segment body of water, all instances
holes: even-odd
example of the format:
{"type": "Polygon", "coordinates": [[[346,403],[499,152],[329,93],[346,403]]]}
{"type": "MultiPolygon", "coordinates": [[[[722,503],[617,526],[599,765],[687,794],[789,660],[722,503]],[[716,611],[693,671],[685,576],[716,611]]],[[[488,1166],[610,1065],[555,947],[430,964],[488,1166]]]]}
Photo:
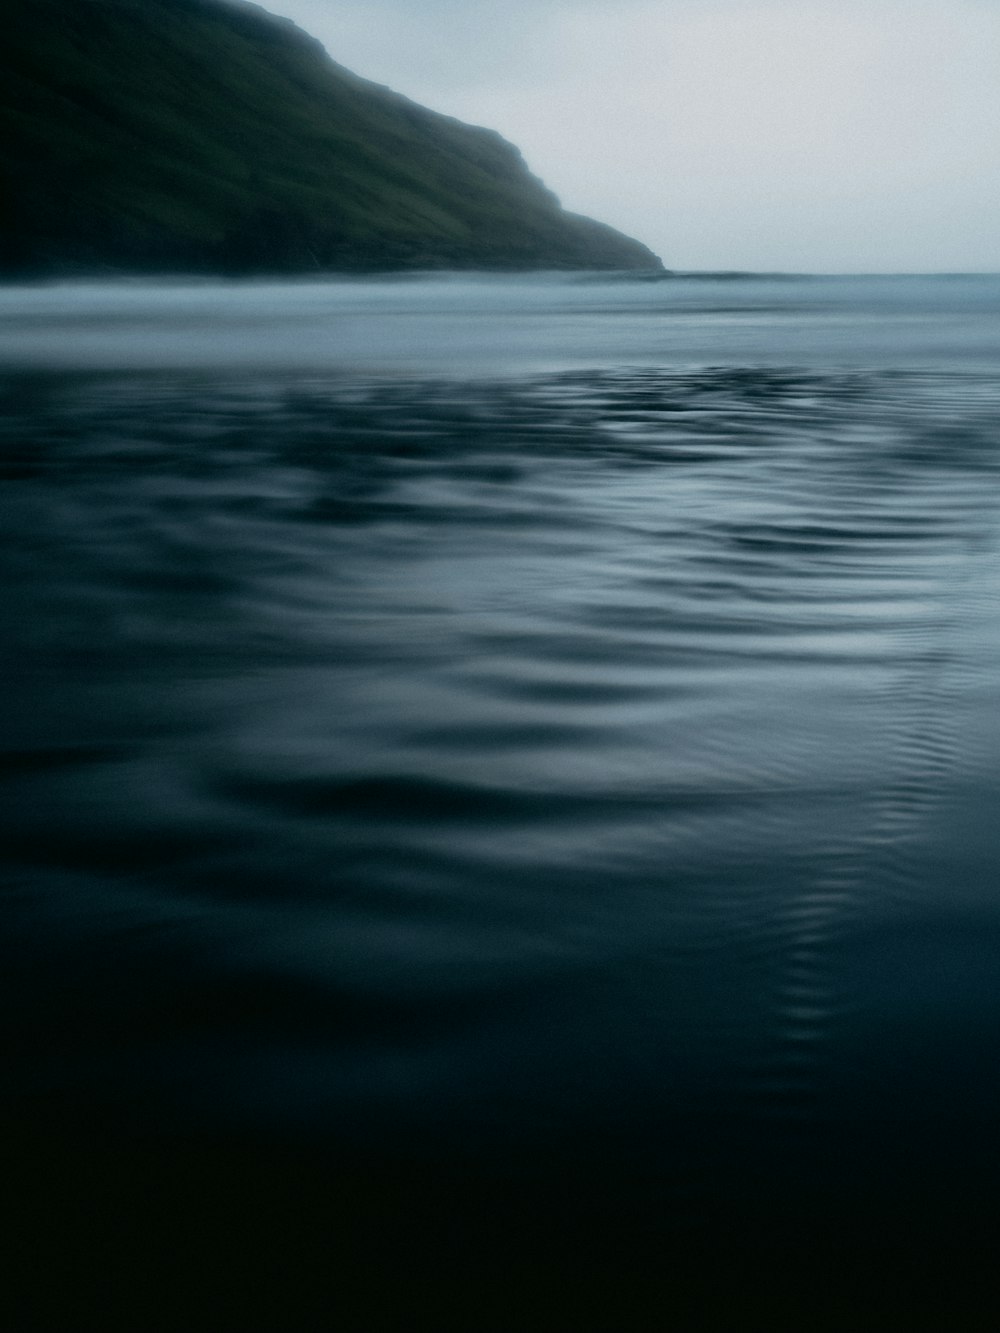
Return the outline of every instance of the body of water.
{"type": "Polygon", "coordinates": [[[1000,832],[1000,278],[685,278],[649,282],[544,276],[232,285],[78,285],[1,291],[3,730],[5,1124],[30,1183],[19,1196],[28,1254],[64,1252],[92,1233],[79,1290],[147,1327],[151,1301],[216,1299],[211,1327],[257,1327],[232,1301],[237,1288],[267,1327],[462,1327],[987,1328],[996,1312],[987,1260],[1000,1180],[1000,832]],[[280,1303],[307,1289],[318,1304],[301,1318],[280,1303]],[[122,1267],[145,1278],[124,1306],[122,1267]]]}

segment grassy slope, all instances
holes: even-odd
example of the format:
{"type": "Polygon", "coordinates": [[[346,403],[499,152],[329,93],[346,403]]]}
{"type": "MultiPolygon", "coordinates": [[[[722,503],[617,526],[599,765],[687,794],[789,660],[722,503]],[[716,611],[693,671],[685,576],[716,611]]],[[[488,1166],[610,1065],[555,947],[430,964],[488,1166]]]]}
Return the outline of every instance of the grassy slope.
{"type": "Polygon", "coordinates": [[[599,224],[564,212],[501,136],[437,115],[334,64],[312,38],[252,6],[216,0],[15,0],[0,55],[0,272],[46,272],[109,268],[245,272],[418,267],[656,267],[659,263],[644,247],[599,224]]]}

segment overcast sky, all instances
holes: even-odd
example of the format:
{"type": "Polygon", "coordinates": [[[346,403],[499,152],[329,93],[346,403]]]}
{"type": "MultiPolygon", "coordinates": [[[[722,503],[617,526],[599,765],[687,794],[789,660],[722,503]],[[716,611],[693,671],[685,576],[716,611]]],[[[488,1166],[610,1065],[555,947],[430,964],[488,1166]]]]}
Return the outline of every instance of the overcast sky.
{"type": "Polygon", "coordinates": [[[605,220],[647,242],[670,267],[832,271],[1000,270],[1000,0],[614,0],[351,0],[264,0],[319,38],[336,60],[437,110],[497,129],[521,148],[531,166],[570,208],[605,220]]]}

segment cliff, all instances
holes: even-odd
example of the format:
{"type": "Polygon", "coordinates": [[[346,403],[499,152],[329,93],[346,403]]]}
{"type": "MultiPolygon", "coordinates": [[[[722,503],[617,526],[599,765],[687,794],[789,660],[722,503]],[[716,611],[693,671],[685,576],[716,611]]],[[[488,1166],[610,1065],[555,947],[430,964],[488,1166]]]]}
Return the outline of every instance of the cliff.
{"type": "Polygon", "coordinates": [[[341,67],[296,26],[242,0],[12,0],[0,50],[0,269],[4,276],[113,272],[182,272],[244,274],[413,269],[658,269],[660,261],[641,244],[595,221],[568,213],[525,165],[518,151],[497,134],[432,112],[341,67]]]}

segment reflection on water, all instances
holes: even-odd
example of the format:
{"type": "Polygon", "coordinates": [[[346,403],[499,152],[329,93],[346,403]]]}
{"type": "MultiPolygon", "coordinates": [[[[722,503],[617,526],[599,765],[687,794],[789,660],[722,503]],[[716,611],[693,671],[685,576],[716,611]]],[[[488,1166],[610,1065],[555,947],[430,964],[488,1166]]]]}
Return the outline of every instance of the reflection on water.
{"type": "Polygon", "coordinates": [[[9,1117],[43,1115],[125,1135],[266,1134],[350,1155],[400,1153],[452,1163],[566,1161],[576,1189],[609,1176],[654,1182],[657,1219],[725,1212],[747,1198],[899,1199],[901,1189],[984,1207],[993,1184],[999,918],[996,903],[997,489],[1000,379],[978,368],[840,369],[640,367],[518,375],[207,374],[9,372],[4,381],[1,821],[9,868],[3,955],[9,1117]]]}

